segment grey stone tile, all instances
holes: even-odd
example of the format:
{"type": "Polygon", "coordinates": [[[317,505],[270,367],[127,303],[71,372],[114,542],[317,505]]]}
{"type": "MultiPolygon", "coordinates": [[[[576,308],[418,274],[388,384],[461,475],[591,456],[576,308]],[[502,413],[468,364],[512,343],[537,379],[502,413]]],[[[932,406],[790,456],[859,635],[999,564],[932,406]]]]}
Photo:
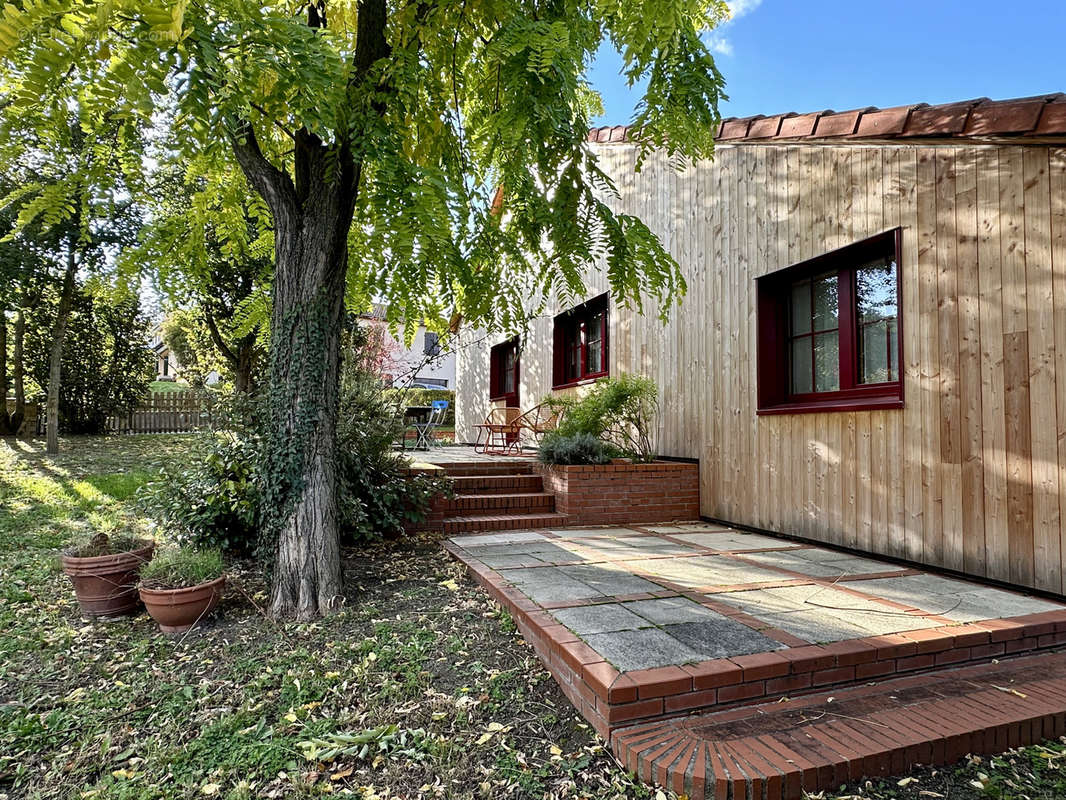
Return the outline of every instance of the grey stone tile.
{"type": "Polygon", "coordinates": [[[766,615],[797,611],[802,608],[802,602],[794,600],[772,593],[773,590],[750,590],[746,591],[720,593],[713,595],[713,600],[733,606],[746,613],[764,620],[766,615]]]}
{"type": "Polygon", "coordinates": [[[1004,618],[1060,609],[1063,605],[1017,593],[946,578],[940,576],[926,574],[852,582],[854,588],[918,608],[929,613],[946,617],[956,622],[971,622],[985,619],[1004,618]]]}
{"type": "Polygon", "coordinates": [[[519,532],[473,535],[452,537],[450,541],[459,546],[465,548],[472,546],[518,543],[536,541],[551,541],[539,533],[525,531],[519,532]]]}
{"type": "Polygon", "coordinates": [[[623,605],[608,603],[555,610],[551,613],[561,623],[577,634],[583,636],[590,634],[627,630],[633,630],[652,626],[649,621],[627,610],[623,605]]]}
{"type": "Polygon", "coordinates": [[[720,616],[714,620],[678,624],[665,626],[663,630],[693,650],[703,659],[720,658],[783,649],[784,645],[738,622],[720,616]]]}
{"type": "Polygon", "coordinates": [[[551,529],[550,533],[567,540],[578,538],[593,538],[627,536],[631,536],[638,533],[627,528],[611,526],[613,527],[592,528],[551,529]]]}
{"type": "Polygon", "coordinates": [[[585,565],[561,567],[560,571],[567,576],[591,586],[606,595],[621,595],[660,590],[662,587],[617,567],[589,564],[585,565]]]}
{"type": "Polygon", "coordinates": [[[597,652],[622,672],[671,665],[677,665],[701,660],[701,656],[686,645],[656,627],[638,630],[624,631],[589,635],[583,638],[597,652]]]}
{"type": "Polygon", "coordinates": [[[530,569],[513,569],[501,571],[503,576],[514,583],[532,600],[539,603],[552,602],[560,602],[601,597],[602,593],[586,584],[567,575],[556,566],[530,569]]]}
{"type": "Polygon", "coordinates": [[[538,564],[545,563],[531,555],[488,555],[486,556],[481,556],[480,560],[487,566],[494,569],[508,569],[526,567],[532,567],[538,564]]]}
{"type": "Polygon", "coordinates": [[[796,547],[795,543],[788,540],[769,537],[756,534],[749,534],[732,531],[696,533],[685,533],[675,534],[676,537],[686,542],[723,551],[739,551],[776,548],[783,548],[796,547]]]}
{"type": "MultiPolygon", "coordinates": [[[[846,569],[841,566],[844,562],[821,563],[804,558],[798,555],[799,551],[772,551],[774,552],[750,553],[745,557],[765,565],[789,570],[806,575],[818,577],[833,577],[848,574],[846,569]]],[[[786,577],[781,575],[782,580],[786,577]]]]}
{"type": "Polygon", "coordinates": [[[625,608],[658,625],[664,625],[691,622],[699,622],[715,619],[722,620],[723,616],[684,597],[674,597],[635,601],[624,604],[625,608]]]}
{"type": "Polygon", "coordinates": [[[796,611],[798,612],[759,614],[759,618],[777,628],[812,643],[830,642],[863,637],[871,635],[866,629],[852,622],[831,615],[796,611]]]}
{"type": "Polygon", "coordinates": [[[675,534],[681,532],[716,532],[725,531],[734,532],[729,527],[713,523],[697,522],[691,522],[689,523],[678,523],[670,525],[653,526],[649,526],[645,529],[658,533],[675,534]]]}

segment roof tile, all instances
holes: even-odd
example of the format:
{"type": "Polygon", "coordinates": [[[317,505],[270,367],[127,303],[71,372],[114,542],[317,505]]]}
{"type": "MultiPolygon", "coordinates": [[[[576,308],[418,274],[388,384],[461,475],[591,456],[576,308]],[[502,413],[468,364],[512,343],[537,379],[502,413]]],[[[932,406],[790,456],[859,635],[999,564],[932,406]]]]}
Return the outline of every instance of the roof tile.
{"type": "Polygon", "coordinates": [[[796,116],[793,112],[785,115],[778,115],[759,119],[753,122],[749,130],[748,135],[749,139],[771,138],[777,136],[784,118],[796,116]]]}
{"type": "Polygon", "coordinates": [[[719,140],[742,139],[747,137],[749,128],[752,122],[753,118],[733,118],[724,120],[720,128],[718,138],[719,140]]]}
{"type": "Polygon", "coordinates": [[[922,106],[906,106],[884,109],[869,110],[861,116],[855,136],[877,138],[897,135],[902,133],[906,125],[912,109],[924,107],[924,103],[922,106]]]}
{"type": "Polygon", "coordinates": [[[818,119],[821,114],[833,112],[813,112],[806,114],[793,116],[782,120],[780,132],[778,138],[792,138],[810,136],[814,131],[818,119]]]}
{"type": "MultiPolygon", "coordinates": [[[[933,106],[922,104],[884,109],[873,107],[840,112],[826,111],[797,114],[793,112],[767,117],[762,115],[722,120],[716,138],[721,141],[760,141],[820,138],[879,139],[899,137],[952,138],[995,135],[1066,136],[1066,93],[995,101],[985,98],[933,106]]],[[[624,126],[592,128],[587,136],[590,142],[624,142],[631,132],[624,126]]]]}
{"type": "Polygon", "coordinates": [[[906,136],[949,136],[963,133],[971,110],[975,104],[985,101],[984,100],[970,101],[932,106],[913,110],[903,132],[899,135],[906,136]]]}
{"type": "Polygon", "coordinates": [[[1059,95],[1059,97],[1044,106],[1039,122],[1032,133],[1036,135],[1052,135],[1066,133],[1066,95],[1059,95]]]}
{"type": "Polygon", "coordinates": [[[967,135],[982,135],[1029,132],[1035,128],[1046,103],[1044,98],[1018,101],[984,102],[973,108],[965,130],[967,135]]]}
{"type": "Polygon", "coordinates": [[[824,115],[819,118],[814,134],[818,137],[825,137],[848,136],[855,132],[861,115],[865,112],[861,110],[850,111],[824,115]]]}

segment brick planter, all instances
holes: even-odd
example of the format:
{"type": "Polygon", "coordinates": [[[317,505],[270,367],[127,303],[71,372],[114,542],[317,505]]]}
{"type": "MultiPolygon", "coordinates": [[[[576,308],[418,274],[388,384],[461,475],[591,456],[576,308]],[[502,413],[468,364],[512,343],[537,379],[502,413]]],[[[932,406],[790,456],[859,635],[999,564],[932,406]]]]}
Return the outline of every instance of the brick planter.
{"type": "Polygon", "coordinates": [[[556,511],[568,515],[568,525],[626,524],[698,519],[699,515],[699,469],[696,463],[656,461],[642,464],[628,462],[589,466],[565,465],[540,466],[545,490],[555,495],[556,511]]]}

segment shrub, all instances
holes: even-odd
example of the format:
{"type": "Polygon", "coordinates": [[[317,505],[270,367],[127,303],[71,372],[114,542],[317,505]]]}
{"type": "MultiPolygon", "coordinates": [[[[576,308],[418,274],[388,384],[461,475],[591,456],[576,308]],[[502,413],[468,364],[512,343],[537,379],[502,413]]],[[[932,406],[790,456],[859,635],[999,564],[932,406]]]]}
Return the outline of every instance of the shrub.
{"type": "MultiPolygon", "coordinates": [[[[358,349],[365,346],[364,336],[357,329],[350,334],[342,377],[340,408],[338,419],[338,464],[340,516],[343,534],[349,541],[367,541],[401,533],[405,523],[424,520],[434,496],[447,491],[446,482],[424,476],[407,476],[407,458],[392,450],[392,445],[403,433],[403,424],[395,405],[396,390],[383,389],[379,376],[366,369],[358,355],[358,349]]],[[[405,404],[421,404],[410,400],[414,392],[429,390],[409,390],[405,404]]]]}
{"type": "Polygon", "coordinates": [[[142,584],[147,588],[160,589],[177,589],[195,586],[219,578],[224,573],[221,553],[217,549],[201,550],[184,547],[164,550],[142,567],[140,574],[142,584]]]}
{"type": "Polygon", "coordinates": [[[227,431],[201,433],[189,459],[179,466],[169,465],[161,469],[158,477],[146,486],[141,495],[141,504],[173,540],[181,544],[247,554],[257,545],[259,514],[259,436],[253,429],[237,426],[227,431]]]}
{"type": "Polygon", "coordinates": [[[646,463],[656,458],[652,437],[658,411],[657,388],[654,382],[646,377],[625,374],[619,377],[598,381],[584,398],[572,401],[564,401],[565,411],[557,430],[560,435],[570,437],[585,434],[599,439],[614,447],[618,455],[646,463]]]}
{"type": "Polygon", "coordinates": [[[564,435],[556,430],[545,435],[538,449],[538,459],[545,464],[575,465],[602,464],[609,462],[612,455],[610,447],[600,439],[589,433],[578,433],[571,435],[564,435]]]}
{"type": "Polygon", "coordinates": [[[125,532],[110,536],[105,533],[101,532],[84,541],[78,541],[66,551],[70,556],[79,558],[103,556],[131,552],[142,548],[146,543],[145,537],[131,532],[125,532]]]}

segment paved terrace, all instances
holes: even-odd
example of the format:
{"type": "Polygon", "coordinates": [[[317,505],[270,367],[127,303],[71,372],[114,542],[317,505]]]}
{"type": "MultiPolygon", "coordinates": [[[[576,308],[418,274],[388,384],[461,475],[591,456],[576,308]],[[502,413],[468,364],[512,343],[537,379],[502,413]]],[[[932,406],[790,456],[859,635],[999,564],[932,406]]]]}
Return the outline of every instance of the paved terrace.
{"type": "Polygon", "coordinates": [[[834,685],[852,684],[938,666],[991,659],[995,656],[1050,647],[1066,641],[1066,605],[846,553],[704,523],[653,526],[543,530],[453,537],[446,546],[516,617],[519,626],[574,703],[605,738],[620,727],[699,710],[719,710],[739,703],[799,694],[834,685]]]}

